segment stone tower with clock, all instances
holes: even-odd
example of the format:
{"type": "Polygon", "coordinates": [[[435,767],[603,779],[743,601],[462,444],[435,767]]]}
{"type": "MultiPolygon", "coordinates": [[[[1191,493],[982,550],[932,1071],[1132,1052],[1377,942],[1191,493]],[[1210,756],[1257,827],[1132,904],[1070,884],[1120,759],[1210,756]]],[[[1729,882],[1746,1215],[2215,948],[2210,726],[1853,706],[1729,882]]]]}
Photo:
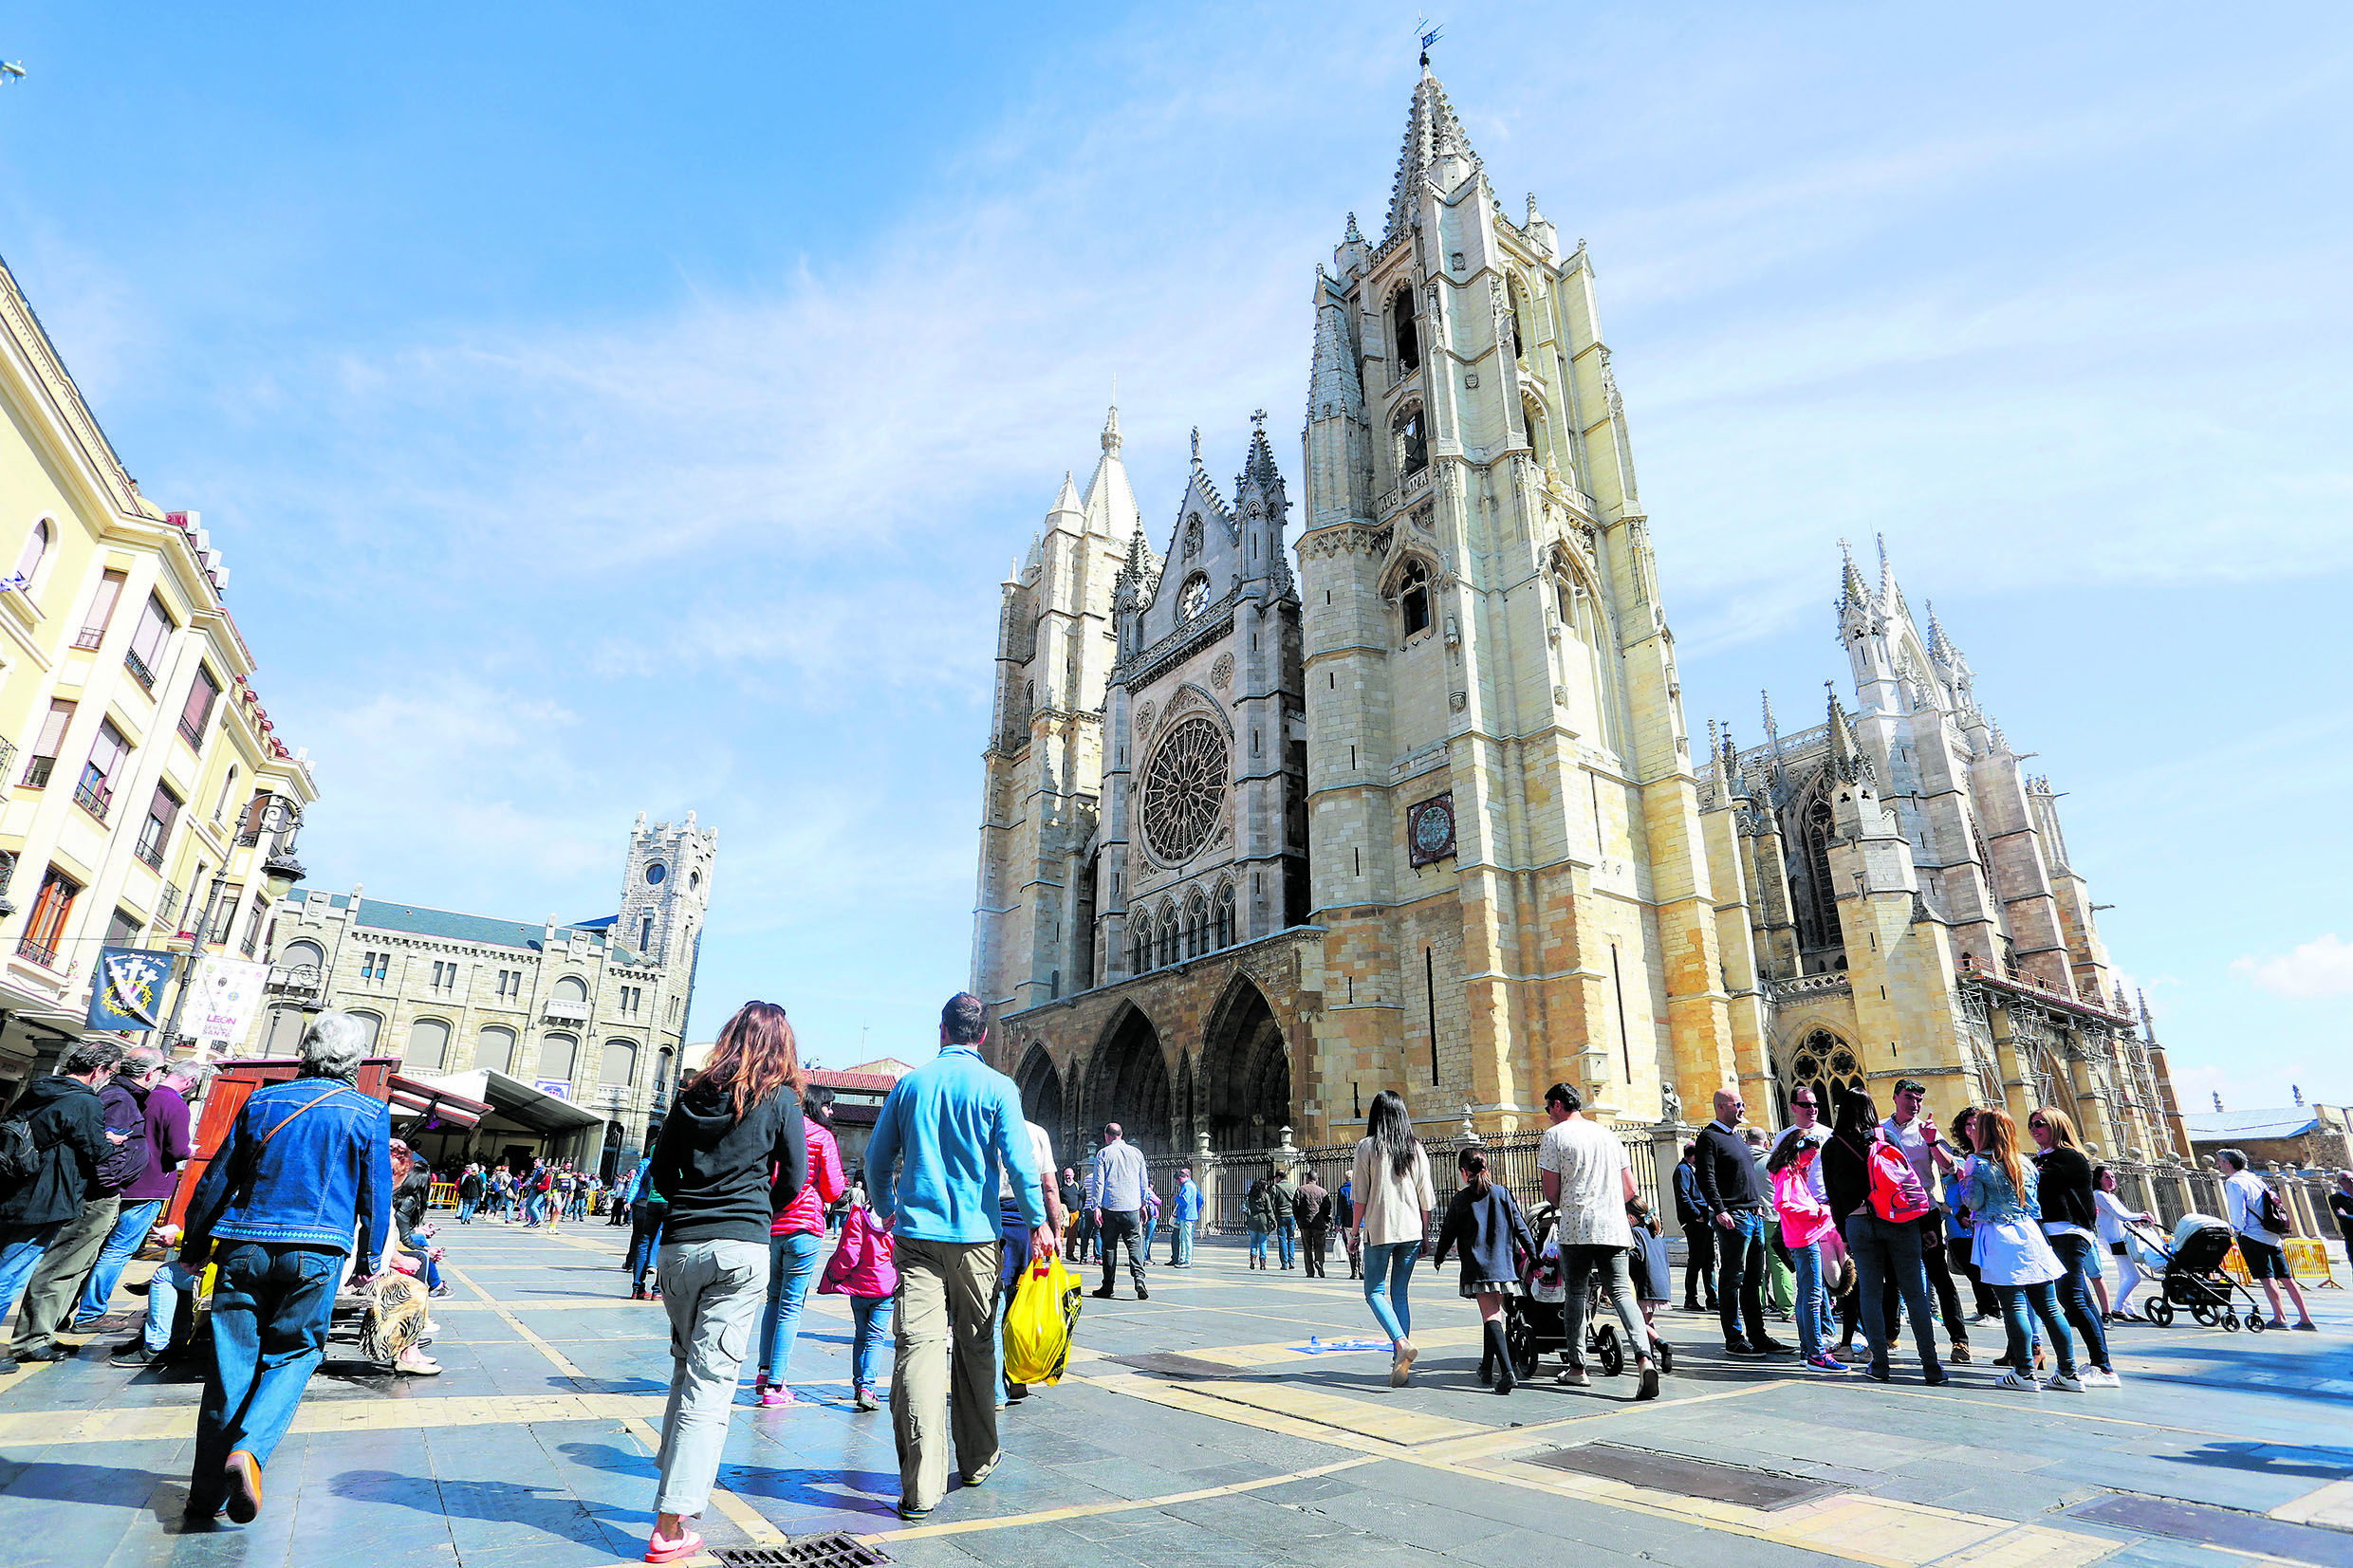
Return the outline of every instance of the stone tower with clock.
{"type": "Polygon", "coordinates": [[[1739,1026],[1720,950],[1716,884],[1737,871],[1710,864],[1669,631],[1630,455],[1626,419],[1598,321],[1593,267],[1582,244],[1567,256],[1531,196],[1521,221],[1507,215],[1439,83],[1425,71],[1416,86],[1381,237],[1368,241],[1353,219],[1315,287],[1301,550],[1313,923],[1325,929],[1323,999],[1305,1079],[1317,1089],[1302,1118],[1341,1136],[1377,1088],[1401,1089],[1417,1122],[1541,1127],[1545,1086],[1566,1079],[1603,1115],[1654,1120],[1669,1086],[1694,1106],[1737,1075],[1739,1026]]]}

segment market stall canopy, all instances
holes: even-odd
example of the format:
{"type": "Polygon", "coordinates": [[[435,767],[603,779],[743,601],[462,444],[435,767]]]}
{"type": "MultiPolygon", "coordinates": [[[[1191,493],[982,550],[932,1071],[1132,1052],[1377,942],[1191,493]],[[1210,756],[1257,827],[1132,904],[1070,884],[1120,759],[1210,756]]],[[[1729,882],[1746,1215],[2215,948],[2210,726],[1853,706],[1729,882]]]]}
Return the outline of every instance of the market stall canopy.
{"type": "Polygon", "coordinates": [[[448,1126],[472,1128],[492,1111],[494,1106],[483,1099],[467,1096],[448,1086],[448,1079],[417,1079],[396,1073],[389,1079],[389,1102],[396,1116],[422,1115],[432,1121],[448,1126]]]}
{"type": "Polygon", "coordinates": [[[422,1094],[454,1097],[480,1107],[474,1114],[476,1122],[491,1114],[545,1136],[602,1125],[602,1115],[494,1070],[479,1068],[453,1075],[409,1079],[422,1094]]]}

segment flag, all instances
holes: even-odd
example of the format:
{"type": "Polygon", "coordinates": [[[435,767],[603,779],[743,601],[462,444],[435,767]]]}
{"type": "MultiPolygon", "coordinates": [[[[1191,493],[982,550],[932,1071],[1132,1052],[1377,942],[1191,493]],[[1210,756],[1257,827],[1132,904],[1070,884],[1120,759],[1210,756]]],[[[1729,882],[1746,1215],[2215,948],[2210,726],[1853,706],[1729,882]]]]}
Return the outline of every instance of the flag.
{"type": "Polygon", "coordinates": [[[172,953],[104,946],[92,991],[87,1017],[88,1027],[108,1030],[135,1030],[160,1027],[159,998],[176,960],[172,953]]]}
{"type": "Polygon", "coordinates": [[[188,984],[187,1006],[182,1013],[181,1032],[200,1042],[219,1041],[234,1046],[250,1026],[269,975],[269,965],[234,961],[208,955],[198,959],[188,984]]]}

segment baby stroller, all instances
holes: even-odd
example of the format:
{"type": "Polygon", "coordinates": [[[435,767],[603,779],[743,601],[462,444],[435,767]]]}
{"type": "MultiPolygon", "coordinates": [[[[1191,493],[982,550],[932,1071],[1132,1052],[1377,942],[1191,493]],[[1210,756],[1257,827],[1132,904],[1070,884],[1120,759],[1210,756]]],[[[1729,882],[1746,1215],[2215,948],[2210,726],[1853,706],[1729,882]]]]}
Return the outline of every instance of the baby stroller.
{"type": "Polygon", "coordinates": [[[2162,1328],[2172,1325],[2177,1306],[2186,1307],[2196,1323],[2235,1333],[2243,1324],[2252,1332],[2262,1332],[2267,1325],[2263,1308],[2250,1288],[2223,1271],[2221,1265],[2235,1241],[2228,1224],[2206,1216],[2188,1216],[2177,1230],[2170,1248],[2144,1226],[2127,1227],[2145,1248],[2163,1261],[2160,1289],[2145,1309],[2150,1321],[2162,1328]],[[2236,1297],[2247,1298],[2243,1315],[2237,1307],[2236,1297]]]}
{"type": "MultiPolygon", "coordinates": [[[[1569,1360],[1565,1274],[1553,1239],[1559,1218],[1555,1206],[1543,1205],[1529,1214],[1529,1229],[1537,1244],[1537,1256],[1521,1258],[1522,1295],[1505,1299],[1506,1342],[1518,1378],[1533,1378],[1542,1355],[1554,1353],[1564,1364],[1569,1360]]],[[[1622,1374],[1628,1357],[1619,1323],[1603,1292],[1603,1278],[1598,1271],[1587,1282],[1584,1358],[1610,1377],[1622,1374]]],[[[1661,1372],[1672,1371],[1671,1349],[1658,1340],[1656,1351],[1661,1372]]]]}

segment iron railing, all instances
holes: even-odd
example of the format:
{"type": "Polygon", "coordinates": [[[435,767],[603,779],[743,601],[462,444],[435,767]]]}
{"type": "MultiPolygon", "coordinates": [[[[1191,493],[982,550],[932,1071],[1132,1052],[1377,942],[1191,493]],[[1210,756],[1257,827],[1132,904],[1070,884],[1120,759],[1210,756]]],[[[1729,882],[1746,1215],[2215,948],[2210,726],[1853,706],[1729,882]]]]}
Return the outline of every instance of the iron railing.
{"type": "Polygon", "coordinates": [[[106,821],[112,798],[102,782],[94,783],[86,781],[76,785],[74,792],[74,801],[102,824],[106,821]]]}
{"type": "Polygon", "coordinates": [[[52,774],[56,761],[56,757],[36,755],[30,759],[22,783],[25,787],[37,789],[45,788],[52,774]]]}
{"type": "Polygon", "coordinates": [[[156,676],[135,649],[125,654],[125,666],[146,692],[152,692],[156,676]]]}

